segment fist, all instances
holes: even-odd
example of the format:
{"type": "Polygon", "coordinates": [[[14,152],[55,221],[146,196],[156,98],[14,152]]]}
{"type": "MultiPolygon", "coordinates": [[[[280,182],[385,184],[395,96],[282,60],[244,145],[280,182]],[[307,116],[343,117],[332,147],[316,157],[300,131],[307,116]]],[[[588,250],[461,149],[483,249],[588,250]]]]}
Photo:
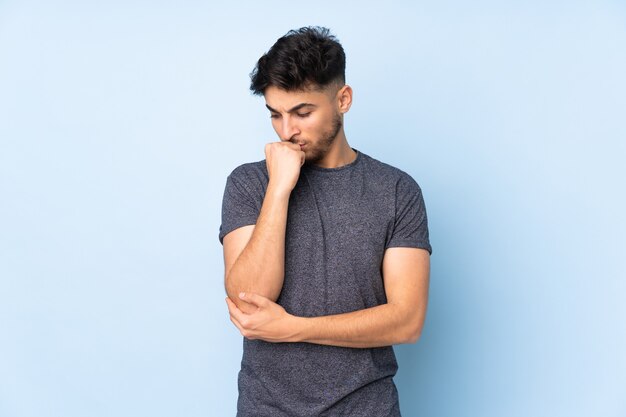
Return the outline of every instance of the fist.
{"type": "Polygon", "coordinates": [[[273,142],[266,144],[265,149],[266,162],[270,183],[280,191],[291,193],[297,182],[299,177],[301,167],[305,161],[305,153],[300,149],[299,145],[289,142],[273,142]]]}

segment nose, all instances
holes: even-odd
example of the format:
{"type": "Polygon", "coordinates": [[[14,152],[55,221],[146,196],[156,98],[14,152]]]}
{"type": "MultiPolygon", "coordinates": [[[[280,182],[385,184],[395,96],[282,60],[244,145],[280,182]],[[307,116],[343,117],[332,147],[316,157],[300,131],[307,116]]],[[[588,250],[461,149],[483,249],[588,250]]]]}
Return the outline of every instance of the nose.
{"type": "Polygon", "coordinates": [[[300,133],[299,129],[297,125],[291,117],[283,117],[281,123],[279,127],[280,130],[277,132],[282,142],[283,141],[289,141],[295,136],[300,133]]]}

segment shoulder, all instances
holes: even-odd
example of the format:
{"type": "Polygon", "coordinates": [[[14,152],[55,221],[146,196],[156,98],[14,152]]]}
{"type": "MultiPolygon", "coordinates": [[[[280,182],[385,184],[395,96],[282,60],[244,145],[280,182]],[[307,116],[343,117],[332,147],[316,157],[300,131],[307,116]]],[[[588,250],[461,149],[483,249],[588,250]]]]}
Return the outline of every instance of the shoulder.
{"type": "Polygon", "coordinates": [[[227,179],[227,183],[236,184],[251,189],[265,189],[269,180],[269,178],[266,165],[265,160],[255,162],[245,163],[232,170],[227,179]]]}
{"type": "Polygon", "coordinates": [[[393,185],[399,189],[412,189],[421,193],[421,190],[416,180],[409,174],[405,171],[399,168],[362,153],[363,161],[366,171],[388,186],[393,185]]]}
{"type": "Polygon", "coordinates": [[[242,164],[233,169],[229,175],[229,177],[238,180],[244,180],[250,178],[259,177],[268,177],[267,170],[265,159],[261,161],[251,162],[242,164]]]}
{"type": "Polygon", "coordinates": [[[262,200],[265,194],[269,180],[269,178],[266,167],[265,160],[262,161],[245,163],[234,168],[226,179],[225,193],[225,197],[231,197],[240,200],[243,198],[249,201],[254,202],[262,200]]]}

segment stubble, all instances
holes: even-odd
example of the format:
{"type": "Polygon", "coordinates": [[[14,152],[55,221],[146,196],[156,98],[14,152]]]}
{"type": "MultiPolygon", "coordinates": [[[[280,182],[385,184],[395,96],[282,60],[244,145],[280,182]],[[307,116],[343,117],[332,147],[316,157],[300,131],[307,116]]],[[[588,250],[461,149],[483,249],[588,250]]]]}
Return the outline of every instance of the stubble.
{"type": "Polygon", "coordinates": [[[329,152],[334,142],[335,142],[342,127],[342,120],[340,114],[336,112],[331,125],[327,131],[325,132],[315,148],[312,148],[310,152],[306,157],[306,162],[315,164],[322,160],[329,152]]]}

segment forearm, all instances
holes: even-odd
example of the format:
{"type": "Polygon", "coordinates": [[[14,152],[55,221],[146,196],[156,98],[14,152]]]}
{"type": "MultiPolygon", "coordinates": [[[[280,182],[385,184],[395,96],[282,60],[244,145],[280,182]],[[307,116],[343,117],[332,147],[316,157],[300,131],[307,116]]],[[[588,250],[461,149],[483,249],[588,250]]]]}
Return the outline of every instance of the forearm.
{"type": "Polygon", "coordinates": [[[260,294],[274,301],[278,298],[283,285],[284,273],[285,234],[289,197],[289,193],[275,190],[270,183],[267,190],[257,222],[249,241],[231,268],[226,274],[225,285],[227,293],[238,305],[246,310],[245,302],[241,301],[237,295],[241,292],[252,292],[260,294]]]}
{"type": "Polygon", "coordinates": [[[299,317],[289,313],[281,306],[264,296],[252,293],[239,295],[254,307],[251,312],[244,312],[234,304],[234,300],[226,299],[231,320],[244,337],[277,343],[288,342],[302,342],[354,348],[365,348],[417,342],[421,334],[426,314],[428,299],[429,265],[429,255],[427,251],[411,248],[391,248],[386,251],[383,263],[383,273],[387,303],[373,307],[347,313],[314,317],[299,317]]]}
{"type": "Polygon", "coordinates": [[[343,314],[306,318],[296,316],[294,324],[298,330],[296,341],[328,345],[358,348],[364,348],[386,346],[403,343],[415,343],[419,337],[425,316],[425,309],[408,309],[399,305],[389,304],[384,304],[375,307],[343,314]]]}

